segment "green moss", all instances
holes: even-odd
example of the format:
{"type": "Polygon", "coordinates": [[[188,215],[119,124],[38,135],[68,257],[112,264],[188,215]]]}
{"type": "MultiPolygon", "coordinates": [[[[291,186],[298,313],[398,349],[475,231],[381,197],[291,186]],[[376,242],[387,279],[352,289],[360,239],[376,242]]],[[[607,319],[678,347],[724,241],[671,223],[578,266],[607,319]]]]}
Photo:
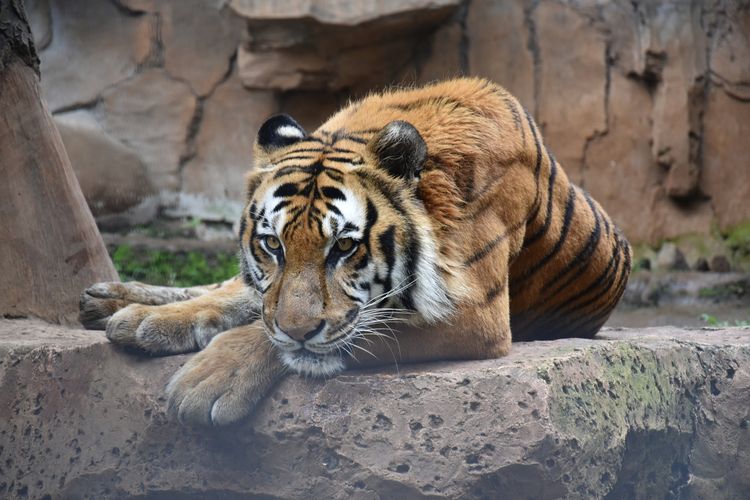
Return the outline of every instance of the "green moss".
{"type": "Polygon", "coordinates": [[[633,250],[635,266],[640,268],[643,259],[650,259],[652,266],[657,258],[659,250],[665,242],[674,243],[683,253],[691,265],[699,258],[704,258],[709,261],[715,256],[723,255],[729,259],[733,269],[737,271],[750,271],[750,220],[727,229],[722,230],[714,223],[709,233],[688,233],[664,240],[648,243],[639,243],[633,244],[633,250]]]}
{"type": "Polygon", "coordinates": [[[640,263],[646,259],[650,260],[654,259],[656,255],[656,251],[650,245],[643,243],[638,244],[632,244],[633,258],[633,262],[640,263]]]}
{"type": "Polygon", "coordinates": [[[743,257],[750,256],[750,221],[745,222],[745,223],[735,226],[726,232],[726,241],[730,249],[743,257]]]}
{"type": "Polygon", "coordinates": [[[692,248],[699,254],[704,256],[710,254],[714,249],[712,243],[717,239],[717,235],[711,236],[704,234],[687,233],[670,240],[672,242],[680,249],[688,248],[692,248]]]}
{"type": "Polygon", "coordinates": [[[167,238],[171,236],[171,234],[163,228],[154,224],[150,225],[137,226],[131,231],[134,233],[138,233],[148,237],[157,238],[167,238]]]}
{"type": "Polygon", "coordinates": [[[549,384],[551,380],[548,369],[546,366],[539,366],[537,369],[537,376],[544,381],[549,384]]]}
{"type": "Polygon", "coordinates": [[[558,369],[551,367],[550,374],[552,389],[557,396],[552,402],[551,417],[564,429],[581,441],[593,439],[605,439],[629,425],[680,413],[679,409],[683,404],[671,378],[677,375],[676,369],[665,369],[660,359],[652,352],[632,344],[623,343],[585,354],[591,357],[585,365],[590,368],[567,374],[564,368],[558,369]]]}
{"type": "Polygon", "coordinates": [[[219,282],[238,274],[239,270],[236,255],[221,252],[206,254],[194,251],[174,253],[162,250],[136,249],[128,245],[119,245],[110,254],[122,281],[141,281],[151,284],[173,286],[191,286],[219,282]]]}

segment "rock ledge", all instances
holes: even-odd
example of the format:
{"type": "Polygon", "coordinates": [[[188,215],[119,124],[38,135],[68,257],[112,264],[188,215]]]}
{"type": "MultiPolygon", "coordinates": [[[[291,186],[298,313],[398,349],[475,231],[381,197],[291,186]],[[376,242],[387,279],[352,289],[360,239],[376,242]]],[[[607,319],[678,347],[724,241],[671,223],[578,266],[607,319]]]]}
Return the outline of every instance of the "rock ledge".
{"type": "Polygon", "coordinates": [[[396,370],[350,373],[324,381],[289,377],[274,390],[251,420],[240,426],[218,430],[182,428],[164,413],[163,386],[187,356],[145,359],[118,351],[100,333],[65,329],[31,321],[0,320],[0,496],[4,498],[113,498],[129,496],[152,498],[554,498],[746,498],[750,488],[750,329],[707,330],[656,329],[604,331],[595,341],[579,340],[518,344],[511,355],[500,360],[403,366],[396,370]]]}

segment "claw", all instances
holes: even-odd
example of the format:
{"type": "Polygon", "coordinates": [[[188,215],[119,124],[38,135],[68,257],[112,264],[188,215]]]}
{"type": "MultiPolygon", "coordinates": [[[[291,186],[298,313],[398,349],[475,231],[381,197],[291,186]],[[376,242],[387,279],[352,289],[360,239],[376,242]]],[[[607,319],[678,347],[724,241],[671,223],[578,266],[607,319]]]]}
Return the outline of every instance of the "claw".
{"type": "Polygon", "coordinates": [[[87,288],[84,293],[97,298],[107,299],[122,298],[123,292],[121,284],[116,282],[105,282],[101,283],[97,283],[87,288]]]}

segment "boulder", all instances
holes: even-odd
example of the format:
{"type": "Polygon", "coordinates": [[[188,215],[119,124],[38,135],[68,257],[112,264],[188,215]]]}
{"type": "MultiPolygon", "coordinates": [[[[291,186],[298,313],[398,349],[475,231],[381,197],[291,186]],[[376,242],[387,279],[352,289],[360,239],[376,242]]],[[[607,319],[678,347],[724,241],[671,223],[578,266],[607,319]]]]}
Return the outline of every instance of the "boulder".
{"type": "MultiPolygon", "coordinates": [[[[40,54],[43,92],[52,113],[61,109],[68,109],[95,101],[106,88],[131,76],[135,73],[139,64],[147,58],[150,49],[149,20],[142,16],[123,16],[114,2],[105,1],[67,0],[50,2],[51,22],[51,40],[40,54]]],[[[38,29],[43,29],[45,11],[41,5],[30,13],[33,26],[38,29]]],[[[41,31],[35,34],[42,41],[46,35],[41,31]]]]}
{"type": "Polygon", "coordinates": [[[148,169],[149,177],[157,190],[176,190],[179,186],[179,166],[182,157],[187,154],[187,141],[190,126],[196,112],[196,98],[187,84],[170,78],[163,69],[149,69],[104,92],[101,105],[97,109],[97,117],[107,133],[136,150],[148,169]]]}
{"type": "Polygon", "coordinates": [[[726,256],[722,255],[712,257],[710,264],[711,271],[722,273],[727,273],[731,271],[731,265],[729,261],[726,256]]]}
{"type": "Polygon", "coordinates": [[[608,112],[609,122],[607,133],[593,138],[589,143],[584,160],[583,184],[621,227],[631,242],[646,241],[656,243],[665,238],[673,238],[688,233],[710,233],[713,214],[710,204],[702,202],[677,204],[668,195],[662,183],[664,176],[662,169],[655,164],[649,144],[642,138],[651,136],[652,126],[650,114],[638,111],[649,107],[652,99],[647,88],[637,81],[625,75],[618,68],[612,68],[610,75],[608,112]]]}
{"type": "Polygon", "coordinates": [[[320,0],[269,2],[253,0],[230,0],[230,6],[241,16],[251,19],[262,19],[268,21],[272,21],[300,19],[313,19],[322,24],[353,26],[376,20],[386,19],[390,17],[408,15],[414,17],[431,11],[454,7],[461,3],[457,0],[389,0],[374,2],[342,2],[338,0],[320,0]]]}
{"type": "Polygon", "coordinates": [[[680,271],[690,269],[683,253],[674,243],[667,242],[662,245],[657,256],[657,269],[666,270],[675,270],[680,271]]]}
{"type": "Polygon", "coordinates": [[[47,47],[51,41],[52,37],[52,24],[49,0],[28,0],[24,4],[29,21],[32,33],[34,37],[34,44],[37,51],[41,51],[47,47]]]}
{"type": "Polygon", "coordinates": [[[178,2],[163,2],[162,15],[164,19],[163,34],[165,68],[173,77],[187,81],[195,92],[200,95],[206,95],[227,75],[232,65],[232,58],[236,53],[244,28],[244,21],[231,11],[224,0],[213,0],[209,2],[202,0],[182,0],[178,2]]]}
{"type": "MultiPolygon", "coordinates": [[[[322,46],[318,40],[302,46],[279,50],[257,51],[242,45],[238,53],[238,68],[243,84],[251,89],[304,90],[324,90],[336,92],[346,89],[364,92],[371,89],[383,87],[397,80],[402,70],[408,66],[414,50],[415,40],[411,35],[398,34],[394,40],[369,40],[367,45],[351,47],[333,44],[333,48],[322,46]]],[[[352,33],[343,33],[336,29],[337,34],[321,34],[317,36],[326,39],[326,45],[330,45],[333,40],[346,40],[351,44],[352,33]]],[[[366,37],[357,32],[357,39],[366,37]]]]}
{"type": "Polygon", "coordinates": [[[701,132],[701,115],[703,108],[703,79],[708,66],[705,58],[706,34],[700,25],[699,12],[688,3],[678,1],[665,9],[653,1],[641,7],[648,19],[649,32],[641,40],[643,53],[659,60],[659,66],[653,70],[651,76],[656,82],[653,112],[653,142],[652,149],[655,163],[668,171],[664,184],[668,196],[676,198],[689,198],[696,194],[701,164],[696,142],[701,132]]]}
{"type": "Polygon", "coordinates": [[[90,209],[98,222],[118,216],[126,220],[129,225],[146,222],[155,215],[155,208],[149,201],[155,193],[148,177],[146,168],[135,152],[106,134],[90,112],[85,110],[81,110],[68,113],[58,114],[54,118],[77,178],[90,209]]]}
{"type": "Polygon", "coordinates": [[[199,216],[205,220],[227,220],[231,222],[238,220],[245,196],[245,176],[252,166],[252,150],[256,134],[263,122],[277,110],[276,96],[271,91],[249,91],[243,88],[238,78],[234,75],[218,87],[204,103],[201,125],[195,139],[195,154],[181,169],[182,191],[181,203],[185,214],[199,216]]]}
{"type": "MultiPolygon", "coordinates": [[[[164,67],[169,74],[176,79],[187,82],[196,94],[202,96],[208,95],[228,74],[239,43],[245,30],[245,24],[241,17],[234,13],[225,0],[183,0],[176,2],[165,0],[114,0],[103,4],[115,4],[117,8],[108,12],[100,6],[90,17],[82,17],[78,22],[77,29],[101,27],[98,22],[116,23],[121,30],[135,19],[139,20],[138,38],[139,70],[143,67],[164,67]],[[106,19],[93,19],[94,14],[106,19]]],[[[32,21],[35,37],[45,41],[44,32],[45,26],[44,9],[49,10],[48,0],[32,0],[29,16],[32,21]]],[[[69,38],[76,36],[75,30],[61,33],[62,43],[67,43],[69,38]]],[[[119,77],[112,82],[122,81],[124,74],[116,72],[112,75],[119,77]]],[[[107,48],[97,46],[88,51],[94,53],[107,48]]],[[[100,32],[102,36],[109,34],[104,27],[100,32]]],[[[49,56],[44,53],[42,60],[49,56]]]]}
{"type": "Polygon", "coordinates": [[[636,241],[649,240],[649,231],[655,224],[640,224],[640,220],[653,217],[653,205],[649,201],[658,185],[652,165],[649,145],[642,138],[648,136],[651,130],[649,116],[641,113],[632,113],[632,109],[649,106],[650,97],[646,89],[617,71],[613,71],[611,76],[609,113],[610,121],[608,133],[592,140],[587,151],[583,180],[584,185],[617,223],[621,225],[626,235],[636,241]],[[639,203],[633,203],[634,199],[643,200],[639,203]]]}
{"type": "Polygon", "coordinates": [[[308,132],[313,131],[321,125],[346,102],[346,94],[336,94],[320,91],[293,91],[279,94],[279,112],[291,115],[308,132]]]}
{"type": "Polygon", "coordinates": [[[325,90],[335,92],[345,89],[355,95],[398,81],[405,75],[413,81],[415,75],[409,71],[416,47],[425,37],[449,18],[460,3],[454,0],[425,1],[421,0],[373,2],[339,2],[327,0],[275,3],[235,0],[230,4],[236,12],[247,20],[249,38],[240,47],[238,54],[239,74],[244,86],[253,89],[302,90],[325,90]]]}
{"type": "Polygon", "coordinates": [[[275,89],[282,90],[326,88],[328,78],[332,78],[332,70],[329,66],[328,58],[321,55],[311,48],[305,48],[281,51],[271,51],[255,52],[240,46],[238,57],[238,63],[244,84],[251,89],[275,89]]]}
{"type": "Polygon", "coordinates": [[[698,271],[705,272],[710,270],[708,262],[706,258],[704,257],[699,257],[695,262],[693,266],[693,270],[698,271]]]}
{"type": "MultiPolygon", "coordinates": [[[[640,271],[631,275],[618,309],[625,308],[633,309],[658,306],[664,308],[650,315],[668,319],[671,312],[684,309],[692,319],[699,319],[701,312],[717,309],[711,305],[720,304],[726,306],[726,310],[719,310],[717,314],[723,315],[735,308],[741,318],[745,316],[750,304],[750,275],[731,271],[727,268],[723,273],[713,269],[709,272],[690,271],[666,272],[662,269],[657,272],[640,271]]],[[[685,321],[685,318],[675,317],[674,321],[685,321]]]]}
{"type": "Polygon", "coordinates": [[[232,428],[212,429],[182,427],[165,413],[164,384],[187,357],[145,358],[119,351],[105,340],[102,333],[64,329],[26,320],[0,320],[0,454],[0,494],[5,498],[118,498],[132,496],[155,498],[538,498],[745,498],[750,485],[750,329],[684,330],[671,327],[639,330],[607,330],[594,340],[577,339],[517,344],[509,356],[497,360],[425,364],[363,372],[350,372],[322,381],[290,376],[276,386],[249,420],[232,428]]]}

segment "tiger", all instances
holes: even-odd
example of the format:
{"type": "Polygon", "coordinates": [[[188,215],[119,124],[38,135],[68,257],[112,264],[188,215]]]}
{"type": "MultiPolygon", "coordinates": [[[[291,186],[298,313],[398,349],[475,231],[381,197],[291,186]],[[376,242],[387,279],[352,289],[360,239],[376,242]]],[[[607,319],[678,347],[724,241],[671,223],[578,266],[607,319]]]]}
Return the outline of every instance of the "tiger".
{"type": "Polygon", "coordinates": [[[223,426],[245,418],[277,380],[289,372],[327,378],[347,369],[397,363],[498,358],[509,353],[511,342],[594,336],[606,321],[624,291],[631,268],[631,251],[627,240],[598,203],[585,190],[573,184],[545,144],[533,118],[507,90],[483,78],[460,78],[418,87],[389,89],[348,103],[311,134],[286,114],[270,117],[259,129],[253,147],[254,164],[246,179],[247,197],[239,223],[239,275],[220,284],[182,289],[131,283],[98,283],[82,292],[80,319],[85,327],[105,329],[109,341],[156,355],[199,351],[174,374],[166,389],[170,411],[183,423],[223,426]]]}

